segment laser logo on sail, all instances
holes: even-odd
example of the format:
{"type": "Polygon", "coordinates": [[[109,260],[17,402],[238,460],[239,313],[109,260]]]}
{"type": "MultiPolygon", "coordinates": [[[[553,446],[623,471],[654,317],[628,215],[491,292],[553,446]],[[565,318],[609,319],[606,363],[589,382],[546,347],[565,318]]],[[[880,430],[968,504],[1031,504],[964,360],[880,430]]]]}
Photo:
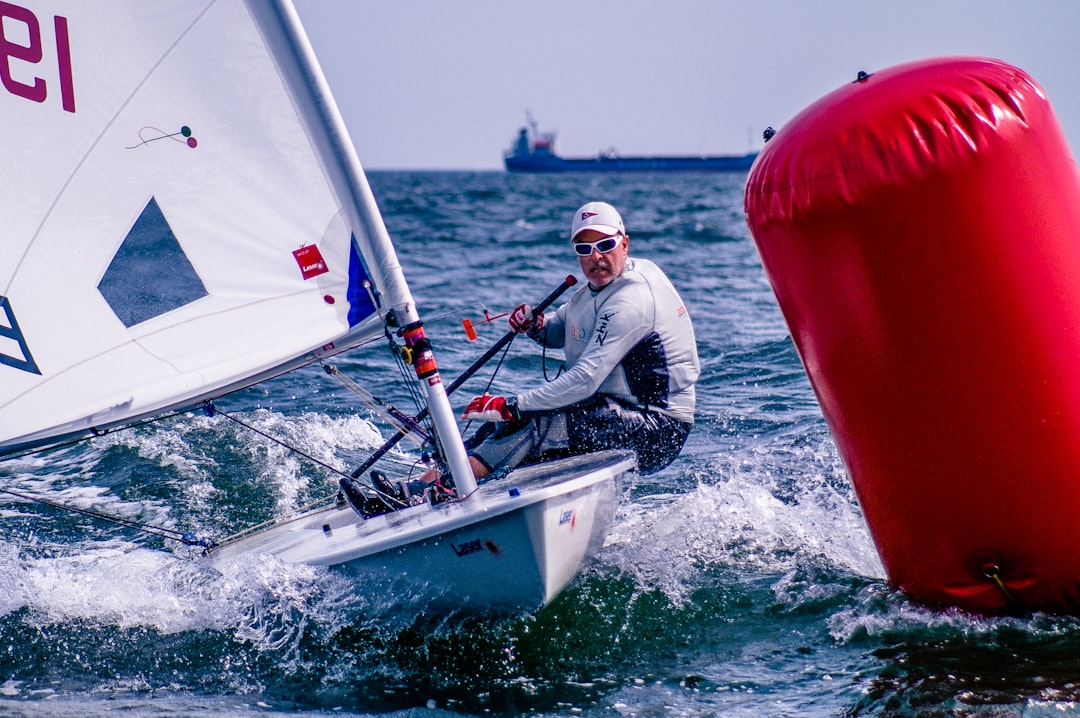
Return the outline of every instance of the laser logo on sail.
{"type": "Polygon", "coordinates": [[[308,245],[293,251],[293,255],[299,265],[303,279],[307,280],[325,273],[329,272],[329,268],[316,245],[308,245]]]}

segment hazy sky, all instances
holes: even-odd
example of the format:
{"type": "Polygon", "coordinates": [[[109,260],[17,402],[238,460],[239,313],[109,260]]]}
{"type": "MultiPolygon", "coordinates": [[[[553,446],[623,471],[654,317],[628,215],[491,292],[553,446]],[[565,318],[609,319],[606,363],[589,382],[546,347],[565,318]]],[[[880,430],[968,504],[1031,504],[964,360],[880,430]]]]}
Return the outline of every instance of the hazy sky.
{"type": "Polygon", "coordinates": [[[948,55],[974,55],[998,58],[1028,71],[1045,89],[1072,148],[1080,148],[1080,81],[1077,67],[1080,0],[909,0],[882,3],[874,0],[576,0],[294,0],[350,130],[362,162],[367,169],[492,169],[501,167],[501,155],[531,110],[542,129],[557,129],[562,155],[591,155],[613,146],[620,154],[739,153],[760,147],[762,130],[770,125],[778,128],[811,102],[854,78],[859,70],[874,71],[909,60],[948,55]]]}

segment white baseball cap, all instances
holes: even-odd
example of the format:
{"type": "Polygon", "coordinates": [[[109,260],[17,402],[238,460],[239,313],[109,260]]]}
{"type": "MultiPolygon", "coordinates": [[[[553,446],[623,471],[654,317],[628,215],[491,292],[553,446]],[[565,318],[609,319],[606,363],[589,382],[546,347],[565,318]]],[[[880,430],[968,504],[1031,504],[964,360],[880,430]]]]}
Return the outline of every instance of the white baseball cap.
{"type": "Polygon", "coordinates": [[[581,232],[588,229],[595,230],[610,235],[625,234],[624,224],[618,212],[610,205],[604,202],[589,202],[581,207],[576,213],[572,224],[571,241],[581,232]]]}

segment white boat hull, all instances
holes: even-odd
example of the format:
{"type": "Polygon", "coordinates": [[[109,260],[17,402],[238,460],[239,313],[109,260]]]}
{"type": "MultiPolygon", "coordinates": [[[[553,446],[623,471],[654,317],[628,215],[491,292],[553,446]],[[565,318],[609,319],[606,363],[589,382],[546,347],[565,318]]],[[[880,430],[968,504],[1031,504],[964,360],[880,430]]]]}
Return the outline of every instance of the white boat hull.
{"type": "Polygon", "coordinates": [[[391,590],[404,602],[422,598],[426,607],[532,610],[549,603],[577,575],[584,561],[602,547],[618,506],[622,476],[637,469],[635,455],[629,452],[607,451],[517,469],[504,478],[481,485],[475,499],[459,502],[416,506],[364,520],[345,503],[292,517],[213,549],[207,555],[217,569],[227,573],[238,559],[270,554],[285,562],[332,566],[357,576],[373,593],[391,590]]]}

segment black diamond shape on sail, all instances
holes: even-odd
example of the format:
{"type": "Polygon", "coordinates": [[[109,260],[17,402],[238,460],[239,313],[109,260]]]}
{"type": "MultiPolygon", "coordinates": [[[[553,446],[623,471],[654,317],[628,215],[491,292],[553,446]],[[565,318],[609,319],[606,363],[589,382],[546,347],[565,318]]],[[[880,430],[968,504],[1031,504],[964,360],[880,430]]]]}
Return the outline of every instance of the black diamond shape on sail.
{"type": "Polygon", "coordinates": [[[121,245],[97,287],[114,312],[127,328],[186,305],[208,294],[201,280],[181,247],[155,199],[151,198],[121,245]]]}

